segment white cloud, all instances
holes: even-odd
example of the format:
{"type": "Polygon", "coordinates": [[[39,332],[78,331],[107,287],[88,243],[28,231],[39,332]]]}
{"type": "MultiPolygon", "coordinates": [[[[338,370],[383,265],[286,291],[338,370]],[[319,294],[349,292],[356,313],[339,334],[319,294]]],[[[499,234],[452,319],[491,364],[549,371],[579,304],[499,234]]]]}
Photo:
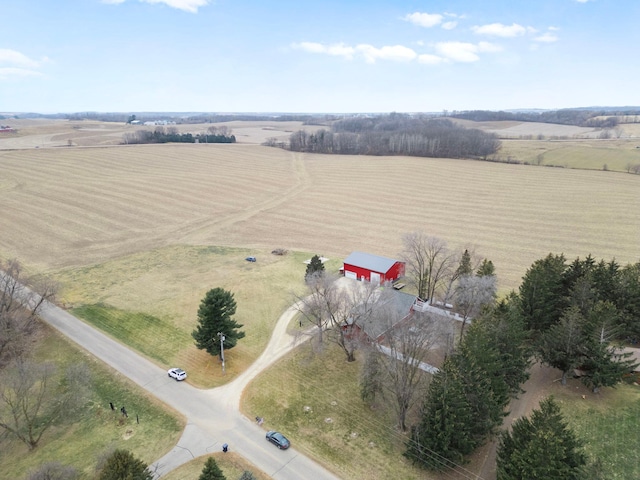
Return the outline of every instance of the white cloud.
{"type": "Polygon", "coordinates": [[[455,28],[457,26],[457,22],[455,21],[450,21],[442,24],[442,28],[446,30],[451,30],[455,28]]]}
{"type": "Polygon", "coordinates": [[[40,64],[38,62],[31,59],[25,55],[17,51],[9,49],[0,49],[0,64],[9,64],[16,65],[22,67],[26,67],[35,68],[40,64]]]}
{"type": "Polygon", "coordinates": [[[515,23],[509,26],[498,23],[472,27],[472,30],[477,34],[505,37],[512,37],[521,36],[531,29],[515,23]]]}
{"type": "Polygon", "coordinates": [[[422,64],[432,65],[436,65],[445,62],[445,59],[439,56],[430,54],[422,54],[418,55],[418,62],[422,64]]]}
{"type": "Polygon", "coordinates": [[[341,56],[349,60],[353,58],[355,52],[355,48],[342,44],[342,43],[330,45],[325,45],[315,42],[302,42],[292,44],[293,48],[313,53],[327,54],[334,56],[341,56]]]}
{"type": "Polygon", "coordinates": [[[443,19],[443,15],[439,14],[432,14],[426,13],[417,12],[410,14],[408,14],[403,18],[404,20],[419,26],[429,28],[440,24],[443,19]]]}
{"type": "Polygon", "coordinates": [[[410,48],[401,45],[389,46],[384,46],[381,48],[377,48],[367,44],[359,44],[356,48],[365,58],[368,63],[374,63],[377,59],[397,61],[409,61],[414,60],[417,56],[416,52],[410,48]]]}
{"type": "Polygon", "coordinates": [[[11,67],[1,68],[0,66],[0,80],[8,79],[14,77],[42,76],[42,73],[32,70],[21,68],[11,67]]]}
{"type": "Polygon", "coordinates": [[[350,61],[357,54],[361,54],[368,63],[374,63],[378,60],[405,61],[413,61],[417,56],[416,52],[412,49],[401,45],[389,46],[385,46],[378,48],[368,44],[360,44],[354,47],[343,44],[326,45],[315,42],[302,42],[291,44],[292,48],[312,53],[340,56],[350,61]]]}
{"type": "MultiPolygon", "coordinates": [[[[205,6],[209,4],[209,0],[139,0],[140,2],[152,4],[164,4],[172,8],[174,8],[192,13],[197,13],[198,9],[205,6]]],[[[112,4],[122,4],[127,0],[102,0],[103,3],[112,4]]]]}
{"type": "Polygon", "coordinates": [[[575,0],[576,2],[581,3],[586,3],[590,1],[591,0],[575,0]]]}
{"type": "Polygon", "coordinates": [[[558,39],[557,35],[554,34],[550,32],[547,32],[543,34],[534,38],[536,42],[548,43],[552,43],[557,41],[558,39]]]}
{"type": "Polygon", "coordinates": [[[452,61],[468,63],[478,61],[480,58],[478,53],[487,52],[496,52],[501,50],[500,46],[486,42],[482,42],[475,44],[464,42],[440,42],[435,44],[436,51],[443,57],[452,61]]]}

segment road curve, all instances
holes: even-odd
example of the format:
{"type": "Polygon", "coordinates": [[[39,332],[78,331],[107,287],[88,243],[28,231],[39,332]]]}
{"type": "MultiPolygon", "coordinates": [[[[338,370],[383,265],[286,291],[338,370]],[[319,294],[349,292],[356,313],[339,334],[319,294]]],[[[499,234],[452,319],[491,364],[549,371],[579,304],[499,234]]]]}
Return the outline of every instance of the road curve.
{"type": "Polygon", "coordinates": [[[178,383],[168,377],[166,371],[60,308],[46,301],[39,313],[43,320],[89,352],[179,412],[187,418],[187,425],[179,442],[171,451],[152,465],[159,477],[194,458],[208,453],[220,451],[222,444],[228,443],[230,449],[240,454],[257,467],[276,480],[297,480],[310,477],[316,480],[339,480],[336,476],[294,448],[282,452],[266,441],[264,430],[239,412],[240,397],[245,386],[261,371],[295,347],[293,338],[286,333],[286,328],[296,311],[296,305],[289,308],[278,321],[268,345],[259,359],[246,371],[228,385],[209,390],[199,390],[184,382],[178,383]]]}

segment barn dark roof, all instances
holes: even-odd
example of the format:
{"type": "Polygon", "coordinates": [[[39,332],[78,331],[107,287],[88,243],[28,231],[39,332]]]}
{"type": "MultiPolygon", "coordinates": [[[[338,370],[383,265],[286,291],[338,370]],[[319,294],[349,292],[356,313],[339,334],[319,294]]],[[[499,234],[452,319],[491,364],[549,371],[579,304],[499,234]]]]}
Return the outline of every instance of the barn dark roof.
{"type": "Polygon", "coordinates": [[[344,264],[347,264],[365,268],[371,271],[382,273],[385,273],[398,261],[393,259],[357,251],[352,253],[344,260],[344,264]]]}

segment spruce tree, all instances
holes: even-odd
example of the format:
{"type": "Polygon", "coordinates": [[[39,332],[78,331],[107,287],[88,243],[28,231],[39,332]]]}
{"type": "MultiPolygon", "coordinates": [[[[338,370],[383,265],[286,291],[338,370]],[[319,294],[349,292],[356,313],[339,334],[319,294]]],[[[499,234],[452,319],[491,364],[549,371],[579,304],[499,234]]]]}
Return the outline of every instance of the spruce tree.
{"type": "Polygon", "coordinates": [[[147,465],[141,460],[134,457],[132,453],[126,450],[117,449],[107,458],[100,471],[98,480],[152,480],[154,475],[147,469],[147,465]]]}
{"type": "Polygon", "coordinates": [[[469,275],[473,273],[471,262],[471,256],[468,250],[466,248],[461,257],[456,273],[458,277],[469,275]]]}
{"type": "Polygon", "coordinates": [[[563,255],[549,255],[543,259],[535,261],[525,275],[519,290],[522,313],[524,317],[526,327],[536,332],[542,332],[557,323],[567,303],[566,299],[568,292],[564,285],[565,259],[563,255]]]}
{"type": "Polygon", "coordinates": [[[236,304],[232,293],[220,288],[214,288],[206,293],[205,297],[201,302],[198,312],[198,324],[196,328],[192,333],[197,348],[206,350],[211,355],[219,355],[221,351],[221,345],[219,333],[224,334],[224,349],[227,350],[233,348],[239,339],[244,338],[245,333],[239,330],[243,325],[237,323],[232,317],[235,313],[236,309],[236,304]]]}
{"type": "Polygon", "coordinates": [[[585,359],[586,347],[584,328],[586,321],[578,307],[574,306],[568,308],[562,316],[559,322],[551,327],[540,337],[539,344],[539,354],[542,361],[548,365],[562,371],[562,379],[561,383],[565,386],[568,373],[582,365],[585,359]]]}
{"type": "Polygon", "coordinates": [[[495,267],[492,261],[485,258],[479,267],[476,272],[476,276],[480,277],[491,276],[495,276],[495,267]]]}
{"type": "Polygon", "coordinates": [[[208,457],[201,474],[198,480],[226,480],[226,478],[213,457],[208,457]]]}
{"type": "Polygon", "coordinates": [[[582,443],[568,427],[561,414],[560,408],[551,397],[542,401],[539,410],[534,410],[530,418],[521,418],[515,421],[510,432],[506,431],[501,437],[497,452],[497,480],[543,479],[548,480],[579,480],[585,478],[586,457],[581,449],[582,443]]]}
{"type": "Polygon", "coordinates": [[[464,456],[470,454],[476,447],[472,434],[472,429],[474,413],[465,396],[463,377],[456,359],[452,356],[446,359],[441,370],[435,374],[429,387],[420,424],[412,428],[411,437],[404,455],[412,461],[432,470],[442,470],[462,462],[464,456]]]}
{"type": "Polygon", "coordinates": [[[238,480],[257,480],[257,479],[253,473],[245,470],[239,478],[238,480]]]}
{"type": "Polygon", "coordinates": [[[316,254],[311,258],[310,262],[307,266],[305,274],[305,281],[309,281],[309,280],[315,273],[322,274],[325,270],[324,264],[322,262],[320,257],[316,254]]]}

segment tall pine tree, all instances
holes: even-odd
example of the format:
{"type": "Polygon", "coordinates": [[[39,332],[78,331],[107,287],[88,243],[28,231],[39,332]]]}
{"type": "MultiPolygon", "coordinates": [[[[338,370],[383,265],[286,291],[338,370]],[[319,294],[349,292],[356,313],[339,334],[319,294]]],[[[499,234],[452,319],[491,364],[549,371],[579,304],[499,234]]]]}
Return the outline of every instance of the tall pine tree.
{"type": "Polygon", "coordinates": [[[198,480],[226,480],[226,478],[213,457],[209,457],[206,462],[204,466],[201,474],[198,480]]]}
{"type": "Polygon", "coordinates": [[[220,288],[214,288],[206,293],[205,297],[201,302],[198,312],[198,324],[196,328],[192,333],[197,348],[206,350],[211,355],[219,355],[221,351],[221,343],[218,333],[224,334],[224,350],[233,348],[239,339],[244,338],[245,333],[239,329],[243,326],[231,318],[235,314],[236,308],[236,303],[232,293],[220,288]]]}
{"type": "Polygon", "coordinates": [[[534,410],[530,419],[526,418],[520,418],[514,422],[511,432],[507,431],[501,437],[497,452],[497,480],[513,480],[534,479],[557,480],[580,480],[586,477],[584,469],[586,462],[586,457],[581,449],[582,443],[568,427],[561,414],[559,407],[552,398],[547,398],[541,402],[539,410],[534,410]]]}

